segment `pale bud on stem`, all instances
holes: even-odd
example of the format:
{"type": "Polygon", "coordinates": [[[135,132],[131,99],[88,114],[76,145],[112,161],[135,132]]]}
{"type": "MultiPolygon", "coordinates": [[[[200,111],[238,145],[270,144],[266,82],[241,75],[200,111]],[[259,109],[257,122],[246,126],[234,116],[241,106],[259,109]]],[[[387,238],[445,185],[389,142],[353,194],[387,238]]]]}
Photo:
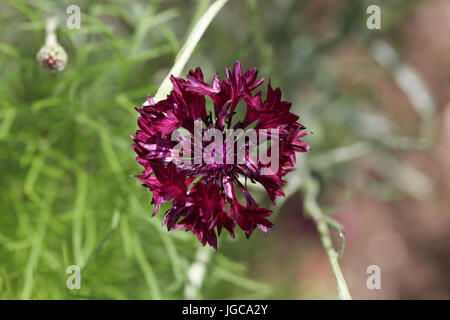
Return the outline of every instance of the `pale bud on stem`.
{"type": "Polygon", "coordinates": [[[57,17],[51,17],[46,20],[46,34],[45,45],[41,48],[37,54],[37,58],[40,63],[43,67],[52,71],[63,71],[67,63],[67,54],[63,47],[58,43],[56,35],[56,30],[58,23],[57,17]]]}

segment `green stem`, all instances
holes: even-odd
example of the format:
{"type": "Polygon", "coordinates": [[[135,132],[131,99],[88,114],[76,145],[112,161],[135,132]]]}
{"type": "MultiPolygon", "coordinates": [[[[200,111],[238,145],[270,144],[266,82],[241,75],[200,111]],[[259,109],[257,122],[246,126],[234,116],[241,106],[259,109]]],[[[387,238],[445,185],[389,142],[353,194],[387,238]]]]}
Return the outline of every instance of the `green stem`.
{"type": "Polygon", "coordinates": [[[171,75],[178,77],[182,71],[185,65],[192,54],[198,43],[209,25],[217,14],[227,2],[229,0],[218,0],[213,3],[210,6],[196,24],[187,39],[177,56],[174,64],[164,80],[163,81],[153,99],[157,102],[166,98],[166,97],[172,89],[172,86],[170,78],[171,75]]]}
{"type": "Polygon", "coordinates": [[[322,243],[329,259],[332,271],[336,279],[339,299],[346,300],[350,300],[351,298],[346,282],[338,262],[339,255],[334,248],[330,232],[328,220],[326,214],[325,216],[317,202],[317,196],[319,192],[319,183],[307,173],[304,189],[305,191],[305,213],[309,215],[314,220],[322,243]]]}
{"type": "Polygon", "coordinates": [[[323,245],[325,249],[329,259],[331,267],[337,282],[338,295],[340,299],[345,300],[350,300],[351,298],[345,279],[339,265],[338,260],[338,254],[335,250],[332,243],[330,235],[330,231],[326,221],[322,218],[320,221],[316,221],[316,225],[323,245]]]}

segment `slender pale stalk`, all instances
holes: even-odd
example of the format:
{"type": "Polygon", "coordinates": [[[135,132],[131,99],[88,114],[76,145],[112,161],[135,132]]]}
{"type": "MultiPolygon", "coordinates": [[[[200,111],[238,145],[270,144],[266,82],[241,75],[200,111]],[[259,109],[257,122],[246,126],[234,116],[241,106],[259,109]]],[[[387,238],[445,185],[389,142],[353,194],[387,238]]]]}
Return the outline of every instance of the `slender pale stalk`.
{"type": "Polygon", "coordinates": [[[339,255],[334,248],[331,238],[330,230],[329,228],[331,219],[324,214],[317,202],[317,197],[319,190],[319,185],[317,181],[310,176],[308,172],[305,176],[305,182],[304,186],[305,198],[304,202],[305,213],[309,215],[314,220],[322,243],[328,256],[332,271],[336,279],[339,299],[346,300],[350,300],[351,298],[346,282],[338,262],[339,255]]]}
{"type": "Polygon", "coordinates": [[[53,16],[46,19],[46,34],[45,41],[46,45],[57,45],[56,29],[58,24],[58,20],[57,17],[53,16]]]}
{"type": "Polygon", "coordinates": [[[211,257],[212,250],[209,248],[202,247],[198,249],[196,256],[196,260],[190,265],[188,272],[188,281],[185,286],[184,291],[185,298],[189,300],[192,299],[197,299],[206,274],[206,269],[211,257]]]}
{"type": "MultiPolygon", "coordinates": [[[[172,85],[170,79],[170,75],[179,76],[193,52],[198,43],[209,25],[220,10],[229,0],[217,0],[211,5],[198,21],[189,35],[185,43],[176,57],[175,62],[171,69],[163,81],[153,99],[156,102],[165,99],[166,97],[172,89],[172,85]]],[[[147,101],[143,104],[146,105],[147,101]]]]}
{"type": "Polygon", "coordinates": [[[336,279],[339,298],[343,300],[350,300],[351,298],[345,279],[339,265],[338,260],[338,254],[335,250],[332,243],[330,235],[330,231],[327,222],[323,219],[319,219],[321,220],[315,221],[323,245],[325,249],[329,259],[332,270],[336,279]]]}

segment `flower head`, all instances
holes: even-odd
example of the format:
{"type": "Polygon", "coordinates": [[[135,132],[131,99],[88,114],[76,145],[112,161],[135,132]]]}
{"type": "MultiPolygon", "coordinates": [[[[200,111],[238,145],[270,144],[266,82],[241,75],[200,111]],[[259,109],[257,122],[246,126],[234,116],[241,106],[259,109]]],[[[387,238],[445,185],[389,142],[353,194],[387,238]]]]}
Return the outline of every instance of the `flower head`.
{"type": "Polygon", "coordinates": [[[157,213],[162,203],[172,201],[172,208],[165,213],[163,222],[169,230],[184,228],[196,234],[201,243],[217,248],[217,237],[224,227],[234,239],[236,225],[243,230],[248,238],[257,227],[265,233],[274,225],[267,219],[273,211],[258,206],[247,188],[247,183],[258,183],[263,186],[274,204],[277,196],[285,196],[281,188],[286,183],[281,179],[295,167],[295,153],[309,151],[309,145],[301,139],[309,133],[302,130],[306,128],[297,122],[298,116],[290,112],[291,103],[281,100],[280,88],[274,90],[269,81],[266,100],[262,100],[262,92],[253,93],[265,79],[257,79],[257,70],[253,68],[243,74],[240,62],[236,62],[232,69],[226,67],[226,78],[221,80],[216,73],[211,84],[205,82],[200,68],[190,71],[186,80],[172,76],[173,90],[164,101],[155,102],[149,97],[142,107],[137,109],[140,115],[136,135],[132,137],[138,163],[143,166],[144,172],[137,176],[153,194],[152,202],[155,206],[153,215],[157,213]],[[207,111],[208,103],[212,104],[211,111],[207,111]],[[256,150],[261,157],[254,156],[256,150]],[[180,134],[181,129],[185,131],[185,135],[180,134]]]}

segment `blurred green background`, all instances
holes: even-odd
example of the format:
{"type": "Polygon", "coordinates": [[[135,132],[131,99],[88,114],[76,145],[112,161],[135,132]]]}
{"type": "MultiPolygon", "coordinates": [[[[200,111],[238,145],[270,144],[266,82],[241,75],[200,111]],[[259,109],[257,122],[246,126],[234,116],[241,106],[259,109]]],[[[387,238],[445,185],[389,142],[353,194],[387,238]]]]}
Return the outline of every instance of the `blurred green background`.
{"type": "MultiPolygon", "coordinates": [[[[313,223],[302,214],[302,180],[298,172],[291,173],[285,188],[288,197],[273,208],[275,228],[265,237],[257,232],[248,240],[239,232],[235,241],[221,235],[218,252],[202,248],[193,234],[181,231],[169,232],[161,225],[162,213],[151,219],[151,195],[132,175],[141,173],[128,136],[136,131],[137,106],[155,93],[195,23],[212,2],[208,0],[59,1],[1,0],[0,11],[0,299],[180,299],[187,298],[230,299],[336,299],[335,281],[313,223]],[[44,43],[45,18],[56,13],[63,22],[58,31],[58,41],[68,51],[68,65],[62,73],[50,73],[40,68],[34,56],[44,43]],[[81,30],[70,30],[65,26],[66,8],[73,3],[81,8],[81,30]],[[81,290],[68,290],[66,268],[71,265],[81,266],[81,290]],[[201,286],[191,282],[195,275],[203,279],[201,286]]],[[[210,25],[184,70],[200,65],[208,81],[217,70],[222,77],[226,66],[239,59],[245,68],[257,67],[263,77],[282,88],[285,99],[293,102],[293,109],[313,135],[307,138],[314,150],[298,156],[300,166],[308,166],[321,187],[319,202],[324,211],[339,220],[347,230],[347,244],[341,265],[353,298],[450,298],[449,216],[450,174],[450,95],[450,37],[450,3],[444,0],[424,1],[399,0],[381,1],[317,0],[230,0],[210,25]],[[369,30],[366,26],[368,5],[377,3],[382,9],[382,30],[369,30]],[[375,264],[382,270],[382,290],[368,290],[366,267],[375,264]]],[[[255,188],[256,197],[270,207],[266,194],[255,188]]]]}

